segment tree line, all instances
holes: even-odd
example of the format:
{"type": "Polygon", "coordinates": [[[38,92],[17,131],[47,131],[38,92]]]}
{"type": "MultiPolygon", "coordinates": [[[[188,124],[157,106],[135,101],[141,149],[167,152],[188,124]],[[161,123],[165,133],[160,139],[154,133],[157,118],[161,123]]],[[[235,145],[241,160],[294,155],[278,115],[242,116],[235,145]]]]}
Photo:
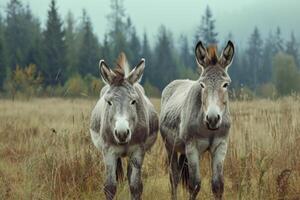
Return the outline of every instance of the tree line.
{"type": "MultiPolygon", "coordinates": [[[[125,9],[122,0],[112,0],[110,6],[111,10],[107,18],[109,26],[101,42],[95,33],[88,12],[84,9],[78,22],[70,11],[64,19],[60,14],[55,0],[50,1],[45,27],[42,28],[40,20],[33,15],[29,5],[24,5],[18,0],[10,0],[7,4],[5,10],[1,10],[0,15],[0,89],[4,94],[8,93],[13,96],[22,91],[28,94],[51,95],[98,95],[102,83],[99,79],[98,62],[100,58],[105,60],[112,66],[121,51],[125,52],[130,64],[136,64],[141,57],[145,57],[147,65],[142,82],[147,92],[151,95],[159,95],[161,90],[171,81],[178,78],[190,78],[194,79],[198,77],[194,55],[194,45],[200,39],[206,44],[215,44],[224,45],[227,40],[235,41],[233,34],[229,33],[226,39],[221,40],[215,26],[215,21],[211,9],[207,6],[195,33],[194,42],[190,44],[187,35],[181,35],[177,42],[173,37],[171,32],[162,24],[159,29],[154,44],[150,44],[147,33],[143,33],[141,38],[137,33],[135,27],[125,9]],[[24,90],[25,86],[31,88],[24,90]]],[[[283,39],[280,27],[270,32],[267,38],[263,38],[258,28],[254,27],[253,31],[248,38],[248,42],[244,50],[236,43],[237,50],[235,58],[229,70],[232,80],[232,87],[238,94],[242,92],[248,95],[259,95],[263,96],[284,95],[299,91],[300,87],[299,68],[300,68],[299,45],[293,32],[288,40],[283,39]]]]}

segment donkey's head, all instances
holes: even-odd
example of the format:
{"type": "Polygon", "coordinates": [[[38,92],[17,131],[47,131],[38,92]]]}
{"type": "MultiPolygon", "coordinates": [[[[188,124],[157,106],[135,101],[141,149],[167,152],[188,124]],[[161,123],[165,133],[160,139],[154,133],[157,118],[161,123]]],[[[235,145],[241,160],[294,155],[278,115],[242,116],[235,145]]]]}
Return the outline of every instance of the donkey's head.
{"type": "Polygon", "coordinates": [[[227,90],[231,80],[227,72],[228,68],[231,64],[233,59],[234,53],[234,44],[229,40],[227,45],[224,49],[220,57],[218,57],[217,52],[217,47],[215,46],[204,47],[201,41],[196,45],[195,51],[196,59],[198,64],[201,69],[201,74],[199,80],[200,81],[201,93],[202,93],[201,98],[203,113],[203,121],[207,126],[208,129],[214,130],[219,128],[222,122],[222,118],[227,108],[228,100],[228,92],[227,90]]]}
{"type": "Polygon", "coordinates": [[[119,144],[124,144],[129,142],[132,134],[138,122],[138,109],[140,106],[141,101],[140,97],[134,87],[134,84],[140,80],[142,76],[144,70],[145,64],[145,60],[142,58],[138,65],[127,75],[128,65],[126,59],[125,54],[121,53],[117,62],[117,67],[112,71],[102,59],[99,65],[102,78],[107,85],[109,85],[108,89],[103,96],[106,102],[106,109],[107,127],[109,127],[110,131],[113,135],[114,140],[119,144]]]}

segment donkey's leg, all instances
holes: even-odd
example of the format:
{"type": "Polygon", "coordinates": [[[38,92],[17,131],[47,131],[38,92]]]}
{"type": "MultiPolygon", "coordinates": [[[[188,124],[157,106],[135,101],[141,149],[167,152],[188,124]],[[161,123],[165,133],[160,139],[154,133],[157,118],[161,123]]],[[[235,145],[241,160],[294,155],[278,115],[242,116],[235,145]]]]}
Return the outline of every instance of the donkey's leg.
{"type": "Polygon", "coordinates": [[[128,170],[129,170],[127,174],[128,176],[129,185],[131,193],[131,199],[134,200],[140,200],[141,198],[142,193],[143,189],[143,184],[141,178],[141,174],[142,166],[144,158],[145,153],[143,149],[141,148],[139,148],[139,149],[133,152],[130,156],[128,165],[128,170]]]}
{"type": "Polygon", "coordinates": [[[190,200],[192,200],[196,199],[198,193],[199,193],[201,185],[200,173],[199,160],[199,153],[196,147],[193,143],[189,143],[187,144],[186,145],[186,156],[188,161],[189,175],[189,188],[190,200]]]}
{"type": "Polygon", "coordinates": [[[132,167],[130,163],[129,164],[130,160],[129,160],[127,168],[127,173],[128,185],[130,185],[130,179],[132,172],[132,167]]]}
{"type": "Polygon", "coordinates": [[[171,198],[172,200],[176,200],[177,198],[177,188],[179,180],[179,176],[178,161],[177,152],[174,151],[174,148],[167,147],[167,145],[166,144],[166,148],[168,156],[168,165],[169,175],[171,186],[171,198]]]}
{"type": "Polygon", "coordinates": [[[212,176],[213,174],[212,181],[212,189],[215,199],[220,200],[221,200],[223,195],[224,189],[223,167],[223,163],[226,155],[227,149],[227,140],[225,139],[220,139],[216,138],[213,143],[210,152],[211,150],[212,162],[212,176]]]}
{"type": "Polygon", "coordinates": [[[106,179],[104,186],[104,192],[107,200],[112,200],[114,197],[116,193],[117,183],[116,175],[117,159],[116,155],[115,155],[109,151],[105,151],[107,152],[103,152],[104,162],[105,163],[106,179]]]}

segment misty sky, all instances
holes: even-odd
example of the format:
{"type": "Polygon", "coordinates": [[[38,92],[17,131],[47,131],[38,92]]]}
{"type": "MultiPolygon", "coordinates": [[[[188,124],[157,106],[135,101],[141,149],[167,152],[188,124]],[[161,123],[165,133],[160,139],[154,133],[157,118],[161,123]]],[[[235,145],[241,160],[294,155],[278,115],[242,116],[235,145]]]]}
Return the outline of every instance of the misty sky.
{"type": "MultiPolygon", "coordinates": [[[[201,21],[201,17],[204,12],[207,5],[211,7],[216,21],[217,30],[220,34],[218,39],[221,40],[231,31],[235,38],[236,42],[244,44],[248,41],[249,36],[256,25],[266,37],[270,29],[274,30],[278,24],[281,28],[284,36],[288,37],[293,29],[298,39],[300,36],[300,0],[125,0],[124,4],[127,12],[130,16],[140,36],[145,30],[149,36],[151,41],[155,40],[159,26],[164,23],[171,32],[176,40],[181,33],[188,35],[192,42],[196,28],[201,21]]],[[[110,11],[110,0],[57,0],[60,14],[64,19],[67,13],[70,9],[78,20],[84,7],[90,16],[93,24],[94,30],[102,41],[103,35],[107,29],[108,25],[106,17],[110,11]]],[[[20,0],[24,3],[29,3],[32,9],[33,13],[39,17],[44,26],[45,23],[50,0],[20,0]]],[[[5,10],[6,3],[10,0],[0,0],[1,13],[5,10]]]]}

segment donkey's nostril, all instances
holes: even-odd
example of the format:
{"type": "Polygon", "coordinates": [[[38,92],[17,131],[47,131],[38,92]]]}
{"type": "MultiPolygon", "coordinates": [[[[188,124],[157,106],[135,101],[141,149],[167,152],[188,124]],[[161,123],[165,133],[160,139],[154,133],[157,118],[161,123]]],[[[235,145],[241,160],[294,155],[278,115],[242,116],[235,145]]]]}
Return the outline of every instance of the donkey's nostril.
{"type": "Polygon", "coordinates": [[[128,136],[130,132],[129,129],[127,129],[126,134],[128,136]]]}
{"type": "Polygon", "coordinates": [[[115,128],[114,132],[116,136],[117,134],[117,130],[115,128]]]}
{"type": "Polygon", "coordinates": [[[218,127],[218,125],[221,119],[221,116],[218,114],[212,114],[210,115],[206,115],[206,120],[207,126],[211,129],[217,129],[218,127]]]}

